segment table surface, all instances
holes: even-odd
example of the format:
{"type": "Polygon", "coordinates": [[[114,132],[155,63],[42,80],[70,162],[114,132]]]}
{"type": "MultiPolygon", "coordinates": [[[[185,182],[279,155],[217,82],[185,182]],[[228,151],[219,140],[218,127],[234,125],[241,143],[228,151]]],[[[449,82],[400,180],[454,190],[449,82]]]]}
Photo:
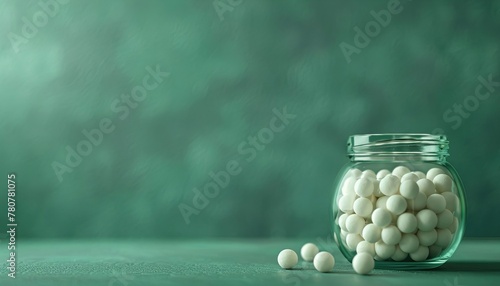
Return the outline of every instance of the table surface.
{"type": "Polygon", "coordinates": [[[282,270],[276,262],[277,254],[284,248],[296,249],[297,253],[305,241],[289,240],[217,240],[215,241],[19,241],[18,246],[16,279],[8,278],[6,272],[6,262],[2,263],[0,285],[108,285],[121,286],[144,285],[333,285],[430,285],[456,286],[477,285],[497,285],[500,280],[500,240],[469,240],[463,241],[456,253],[446,264],[434,270],[411,271],[376,270],[365,276],[354,274],[350,264],[335,247],[329,246],[325,249],[333,253],[336,260],[335,270],[331,273],[320,273],[315,270],[312,264],[300,261],[295,270],[282,270]]]}

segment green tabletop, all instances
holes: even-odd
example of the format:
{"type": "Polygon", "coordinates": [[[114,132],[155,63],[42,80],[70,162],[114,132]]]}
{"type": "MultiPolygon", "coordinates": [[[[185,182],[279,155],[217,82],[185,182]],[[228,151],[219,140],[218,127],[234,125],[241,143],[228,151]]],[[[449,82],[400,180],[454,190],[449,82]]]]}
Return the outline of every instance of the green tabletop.
{"type": "Polygon", "coordinates": [[[199,241],[20,241],[18,245],[17,274],[15,279],[7,278],[5,262],[2,266],[2,275],[0,279],[0,285],[103,285],[127,286],[132,285],[321,285],[440,285],[448,286],[471,285],[497,285],[500,280],[500,240],[472,240],[464,241],[450,261],[441,267],[433,270],[419,271],[402,271],[374,270],[371,275],[363,276],[354,273],[349,263],[333,245],[326,248],[334,254],[336,261],[334,273],[318,273],[311,264],[300,261],[295,270],[282,270],[275,260],[280,250],[287,248],[298,250],[305,241],[273,240],[221,240],[199,241]]]}

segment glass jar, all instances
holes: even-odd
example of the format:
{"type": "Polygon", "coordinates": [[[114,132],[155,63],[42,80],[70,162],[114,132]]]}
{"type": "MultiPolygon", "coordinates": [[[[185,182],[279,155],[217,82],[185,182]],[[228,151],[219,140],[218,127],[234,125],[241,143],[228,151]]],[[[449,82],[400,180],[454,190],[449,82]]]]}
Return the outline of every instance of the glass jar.
{"type": "Polygon", "coordinates": [[[438,267],[446,262],[456,250],[463,236],[466,211],[463,185],[456,171],[446,160],[449,146],[446,136],[425,134],[369,134],[350,136],[347,143],[347,150],[350,162],[343,167],[336,180],[333,204],[334,236],[341,252],[351,262],[356,253],[365,252],[369,253],[375,258],[375,268],[384,269],[425,269],[438,267]]]}

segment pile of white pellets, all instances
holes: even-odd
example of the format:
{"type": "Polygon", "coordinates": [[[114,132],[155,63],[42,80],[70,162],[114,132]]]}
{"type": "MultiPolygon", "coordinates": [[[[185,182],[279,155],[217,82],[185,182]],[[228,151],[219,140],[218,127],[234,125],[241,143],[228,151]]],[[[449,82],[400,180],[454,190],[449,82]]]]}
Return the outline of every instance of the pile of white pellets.
{"type": "MultiPolygon", "coordinates": [[[[332,254],[325,251],[319,252],[319,248],[313,243],[306,243],[301,249],[300,253],[305,262],[313,262],[314,268],[320,272],[331,272],[335,265],[335,260],[332,254]]],[[[360,253],[355,256],[352,263],[353,269],[359,274],[367,274],[374,269],[374,262],[373,257],[365,253],[360,253]]],[[[291,269],[297,265],[298,259],[296,252],[290,249],[284,249],[279,254],[277,259],[280,266],[285,269],[291,269]]]]}
{"type": "Polygon", "coordinates": [[[398,166],[391,171],[384,169],[379,171],[352,169],[344,176],[337,202],[339,213],[335,222],[340,228],[341,242],[349,250],[356,253],[353,262],[353,267],[357,257],[364,253],[378,261],[423,261],[439,256],[451,243],[459,225],[458,214],[460,204],[457,196],[452,189],[456,187],[451,177],[442,168],[432,168],[425,173],[418,171],[413,172],[404,166],[398,166]]]}

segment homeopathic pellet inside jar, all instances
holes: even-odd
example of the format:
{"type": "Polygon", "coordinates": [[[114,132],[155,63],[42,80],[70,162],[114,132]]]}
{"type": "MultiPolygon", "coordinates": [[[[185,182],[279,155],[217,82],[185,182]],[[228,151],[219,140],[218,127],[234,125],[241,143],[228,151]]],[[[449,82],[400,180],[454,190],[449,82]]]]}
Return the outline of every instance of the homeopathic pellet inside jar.
{"type": "Polygon", "coordinates": [[[340,172],[335,187],[333,206],[334,232],[340,251],[351,263],[354,256],[359,253],[367,253],[375,259],[375,268],[388,269],[422,269],[438,267],[447,261],[457,248],[463,235],[466,210],[463,185],[454,167],[447,162],[449,143],[444,135],[416,134],[368,134],[366,135],[353,135],[348,139],[347,150],[350,161],[340,172]]]}

